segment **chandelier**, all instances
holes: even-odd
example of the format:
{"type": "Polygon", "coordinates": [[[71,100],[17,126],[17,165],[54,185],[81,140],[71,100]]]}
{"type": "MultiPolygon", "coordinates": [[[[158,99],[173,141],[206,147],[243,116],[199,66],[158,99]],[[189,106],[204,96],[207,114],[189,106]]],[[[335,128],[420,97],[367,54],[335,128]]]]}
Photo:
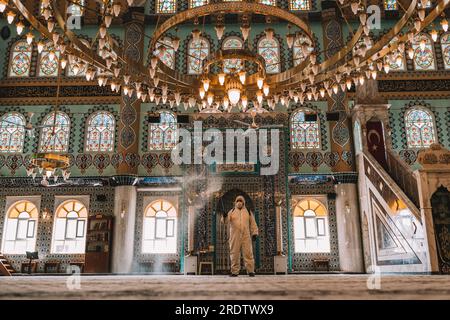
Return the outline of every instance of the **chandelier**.
{"type": "MultiPolygon", "coordinates": [[[[190,108],[245,111],[250,104],[255,108],[263,110],[287,110],[291,102],[303,104],[307,101],[323,99],[346,92],[364,84],[367,79],[377,79],[377,75],[389,73],[392,64],[406,54],[411,58],[416,53],[411,43],[420,32],[429,32],[432,39],[436,40],[440,32],[449,30],[444,11],[450,0],[437,0],[432,8],[425,10],[429,0],[399,0],[401,16],[386,34],[375,41],[371,36],[366,4],[360,0],[337,0],[337,5],[346,17],[353,15],[358,23],[358,28],[349,27],[351,38],[334,54],[318,51],[313,31],[303,19],[287,10],[250,0],[236,1],[218,1],[179,12],[158,25],[151,35],[145,61],[140,64],[127,60],[123,51],[109,34],[109,29],[114,19],[128,10],[116,0],[103,0],[102,10],[98,14],[101,20],[98,33],[94,41],[98,41],[99,50],[93,50],[94,44],[80,38],[67,27],[59,2],[72,3],[67,0],[60,1],[52,0],[42,1],[44,19],[37,17],[25,7],[22,0],[0,0],[0,12],[5,12],[9,24],[15,23],[19,35],[28,28],[27,41],[35,41],[32,30],[53,41],[55,50],[59,50],[61,68],[84,68],[87,81],[97,81],[99,86],[110,86],[110,90],[155,104],[157,108],[166,103],[182,112],[190,108]],[[193,24],[192,39],[200,39],[202,32],[199,28],[199,19],[210,19],[215,22],[214,29],[219,40],[224,36],[226,14],[238,14],[240,18],[240,28],[242,39],[249,45],[252,16],[259,16],[266,20],[265,38],[270,39],[274,37],[274,30],[270,26],[272,19],[276,20],[278,25],[284,22],[289,30],[284,40],[290,50],[298,41],[304,59],[294,67],[272,74],[265,71],[269,67],[257,50],[219,50],[201,59],[200,73],[195,75],[185,74],[171,68],[160,61],[157,50],[179,50],[181,39],[176,35],[168,43],[163,40],[169,32],[176,33],[181,24],[185,29],[189,22],[193,24]],[[243,67],[224,71],[224,64],[230,59],[240,59],[243,67]],[[439,31],[433,26],[440,26],[439,31]]],[[[135,1],[127,0],[128,5],[132,6],[135,1]]]]}
{"type": "Polygon", "coordinates": [[[44,186],[49,186],[49,183],[52,178],[56,184],[58,178],[59,173],[65,182],[70,178],[70,172],[68,171],[70,160],[67,155],[63,155],[52,153],[37,153],[32,155],[31,162],[31,166],[27,170],[27,175],[35,179],[38,173],[42,175],[42,179],[41,184],[44,186]]]}

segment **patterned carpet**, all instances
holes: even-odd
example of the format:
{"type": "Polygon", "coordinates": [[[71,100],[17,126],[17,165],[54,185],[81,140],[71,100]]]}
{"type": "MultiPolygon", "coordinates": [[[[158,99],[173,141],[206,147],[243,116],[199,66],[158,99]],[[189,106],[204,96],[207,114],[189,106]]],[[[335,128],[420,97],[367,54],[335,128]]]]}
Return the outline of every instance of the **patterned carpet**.
{"type": "Polygon", "coordinates": [[[28,276],[0,277],[0,299],[189,299],[223,299],[227,300],[242,299],[420,299],[450,299],[450,276],[404,275],[385,275],[378,279],[368,280],[368,275],[289,275],[273,276],[263,275],[252,278],[241,276],[237,278],[231,278],[224,276],[199,276],[159,275],[81,276],[78,290],[77,278],[65,276],[28,276]]]}

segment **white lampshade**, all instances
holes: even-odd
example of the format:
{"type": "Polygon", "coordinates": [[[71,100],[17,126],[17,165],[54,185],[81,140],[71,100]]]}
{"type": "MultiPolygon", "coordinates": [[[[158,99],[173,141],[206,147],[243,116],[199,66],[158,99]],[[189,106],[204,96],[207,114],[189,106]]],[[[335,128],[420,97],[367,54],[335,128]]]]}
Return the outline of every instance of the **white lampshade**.
{"type": "Polygon", "coordinates": [[[241,93],[240,89],[234,88],[230,88],[227,93],[228,95],[229,100],[232,105],[236,105],[239,101],[240,99],[241,93]]]}

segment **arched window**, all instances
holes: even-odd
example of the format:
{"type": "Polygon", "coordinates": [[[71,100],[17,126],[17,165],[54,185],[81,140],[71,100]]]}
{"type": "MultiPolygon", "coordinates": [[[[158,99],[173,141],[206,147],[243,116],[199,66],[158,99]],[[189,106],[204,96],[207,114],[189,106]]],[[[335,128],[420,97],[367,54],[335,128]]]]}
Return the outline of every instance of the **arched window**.
{"type": "Polygon", "coordinates": [[[72,16],[79,17],[83,16],[84,12],[85,0],[73,0],[71,1],[75,3],[70,4],[70,2],[67,11],[67,13],[71,15],[72,16]]]}
{"type": "Polygon", "coordinates": [[[408,148],[425,148],[436,142],[436,137],[434,121],[433,115],[430,111],[423,108],[414,108],[407,111],[405,115],[405,125],[407,141],[408,148]]]}
{"type": "Polygon", "coordinates": [[[397,0],[384,0],[384,10],[387,11],[397,10],[397,0]]]}
{"type": "Polygon", "coordinates": [[[111,113],[104,111],[98,111],[89,117],[87,125],[87,131],[85,149],[86,152],[114,152],[114,143],[115,121],[113,116],[111,113]]]}
{"type": "Polygon", "coordinates": [[[445,69],[450,69],[450,33],[445,33],[441,38],[441,44],[443,60],[444,60],[445,69]]]}
{"type": "Polygon", "coordinates": [[[144,213],[143,234],[142,253],[176,253],[177,249],[176,247],[177,233],[177,209],[168,201],[161,199],[152,202],[147,207],[144,213]]]}
{"type": "Polygon", "coordinates": [[[280,60],[280,50],[278,41],[274,38],[272,39],[268,39],[264,37],[258,41],[258,54],[264,58],[266,65],[266,73],[278,73],[281,71],[280,60]]]}
{"type": "Polygon", "coordinates": [[[191,40],[188,47],[188,74],[202,74],[202,62],[209,54],[210,46],[208,41],[204,38],[200,38],[200,39],[195,41],[191,40]]]}
{"type": "Polygon", "coordinates": [[[169,14],[176,13],[177,0],[157,0],[156,3],[156,13],[165,14],[169,14]]]}
{"type": "Polygon", "coordinates": [[[87,209],[83,203],[77,200],[67,200],[60,205],[56,210],[52,240],[52,253],[65,254],[78,254],[85,253],[86,232],[88,213],[87,209]]]}
{"type": "Polygon", "coordinates": [[[155,54],[164,64],[173,69],[175,68],[175,52],[172,46],[172,40],[168,37],[164,37],[163,39],[159,40],[156,46],[155,54]]]}
{"type": "Polygon", "coordinates": [[[298,36],[297,36],[294,42],[293,47],[293,58],[294,66],[296,66],[303,62],[306,58],[306,57],[303,52],[302,48],[302,44],[306,42],[307,44],[308,42],[309,47],[308,51],[311,53],[314,50],[312,46],[311,47],[311,42],[307,37],[302,34],[298,36]]]}
{"type": "MultiPolygon", "coordinates": [[[[406,64],[405,61],[405,53],[398,52],[395,54],[387,55],[386,58],[389,65],[390,70],[395,71],[405,71],[406,64]]],[[[398,41],[398,37],[394,37],[390,42],[390,44],[394,44],[398,41]]]]}
{"type": "Polygon", "coordinates": [[[160,119],[159,123],[151,123],[149,127],[149,150],[170,150],[174,148],[177,142],[177,124],[175,116],[171,113],[163,110],[160,114],[160,119]]]}
{"type": "Polygon", "coordinates": [[[306,109],[302,109],[295,112],[291,117],[291,145],[292,149],[316,149],[320,148],[320,125],[318,119],[317,113],[314,113],[314,111],[306,109]]]}
{"type": "Polygon", "coordinates": [[[209,0],[189,0],[190,9],[191,8],[193,8],[201,6],[206,5],[209,3],[209,0]]]}
{"type": "Polygon", "coordinates": [[[43,127],[41,131],[39,148],[40,152],[67,152],[68,150],[69,139],[70,129],[70,120],[66,113],[60,112],[56,113],[52,112],[45,117],[42,123],[43,127]]]}
{"type": "Polygon", "coordinates": [[[32,45],[30,45],[24,40],[20,40],[13,45],[10,57],[9,72],[9,77],[27,77],[30,75],[31,63],[32,49],[32,45]]]}
{"type": "Polygon", "coordinates": [[[0,152],[11,153],[21,153],[23,150],[25,131],[24,127],[25,125],[25,118],[21,114],[14,112],[3,115],[0,119],[0,152]]]}
{"type": "Polygon", "coordinates": [[[55,49],[52,41],[48,41],[44,46],[44,48],[39,57],[39,70],[38,75],[42,77],[56,77],[58,74],[60,52],[55,49]]]}
{"type": "Polygon", "coordinates": [[[304,253],[326,253],[330,252],[330,242],[328,222],[328,215],[326,207],[319,201],[314,199],[307,199],[299,201],[294,210],[294,224],[295,246],[295,252],[304,253]]]}
{"type": "MultiPolygon", "coordinates": [[[[232,37],[227,37],[223,42],[222,46],[223,50],[243,49],[243,41],[239,37],[231,36],[232,37]]],[[[225,59],[223,62],[223,69],[225,73],[230,73],[231,71],[236,72],[240,71],[243,68],[241,59],[225,59]]]]}
{"type": "Polygon", "coordinates": [[[259,0],[260,3],[263,4],[272,6],[276,6],[276,0],[259,0]]]}
{"type": "Polygon", "coordinates": [[[290,6],[290,10],[296,11],[305,10],[310,10],[311,8],[311,0],[290,0],[289,2],[290,6]]]}
{"type": "Polygon", "coordinates": [[[36,236],[38,217],[38,210],[34,204],[29,201],[23,200],[15,203],[10,207],[6,215],[4,231],[3,244],[2,252],[8,254],[24,254],[28,251],[35,251],[36,241],[36,236]]]}
{"type": "Polygon", "coordinates": [[[412,47],[414,51],[414,56],[413,60],[414,62],[415,70],[435,70],[435,60],[432,40],[431,40],[429,36],[424,33],[420,33],[414,37],[414,40],[412,44],[412,47]]]}

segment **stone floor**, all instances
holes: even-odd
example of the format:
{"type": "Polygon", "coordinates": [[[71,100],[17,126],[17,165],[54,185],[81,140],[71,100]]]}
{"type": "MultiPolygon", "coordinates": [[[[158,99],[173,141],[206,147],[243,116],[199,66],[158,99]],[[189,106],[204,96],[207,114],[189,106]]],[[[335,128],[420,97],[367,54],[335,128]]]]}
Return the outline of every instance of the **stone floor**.
{"type": "Polygon", "coordinates": [[[189,299],[295,299],[450,299],[450,276],[406,275],[384,275],[379,279],[368,280],[368,275],[309,275],[282,275],[278,276],[262,275],[251,278],[244,276],[233,278],[222,276],[145,275],[139,275],[81,276],[80,289],[76,289],[77,285],[76,278],[65,276],[30,276],[0,277],[0,299],[189,299]]]}

